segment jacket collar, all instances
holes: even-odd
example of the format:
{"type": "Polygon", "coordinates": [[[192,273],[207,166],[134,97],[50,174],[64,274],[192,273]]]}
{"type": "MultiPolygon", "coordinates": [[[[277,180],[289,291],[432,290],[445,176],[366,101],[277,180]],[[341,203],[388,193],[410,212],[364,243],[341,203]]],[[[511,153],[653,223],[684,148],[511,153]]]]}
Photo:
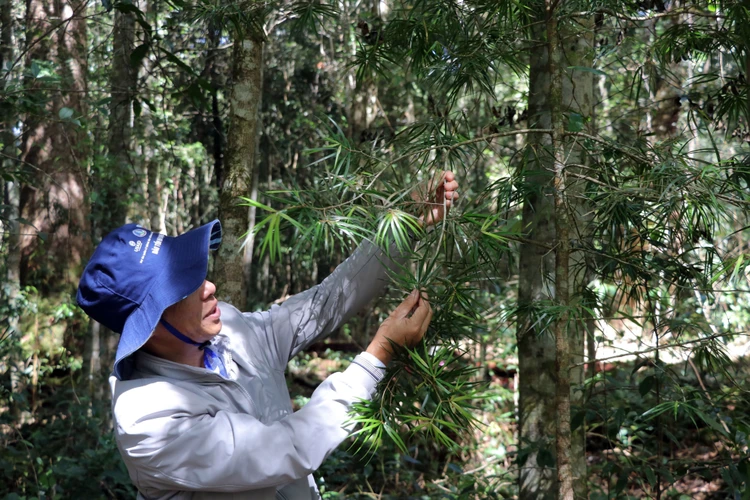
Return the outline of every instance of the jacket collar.
{"type": "MultiPolygon", "coordinates": [[[[171,378],[177,378],[183,380],[225,380],[220,375],[202,367],[196,367],[164,359],[139,349],[134,355],[134,372],[132,378],[143,378],[155,376],[171,378]]],[[[218,355],[222,357],[230,379],[235,379],[237,371],[231,355],[230,342],[227,336],[220,333],[212,343],[212,347],[218,355]]]]}

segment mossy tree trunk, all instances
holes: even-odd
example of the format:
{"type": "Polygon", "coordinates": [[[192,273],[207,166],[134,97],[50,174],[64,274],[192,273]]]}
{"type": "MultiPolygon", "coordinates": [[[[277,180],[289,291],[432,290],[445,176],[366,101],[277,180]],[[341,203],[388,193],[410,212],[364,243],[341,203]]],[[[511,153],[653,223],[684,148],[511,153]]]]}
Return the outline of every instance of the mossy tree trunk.
{"type": "Polygon", "coordinates": [[[260,103],[262,95],[262,68],[263,38],[261,34],[248,32],[237,37],[233,45],[232,78],[233,85],[229,97],[229,125],[223,179],[220,189],[219,215],[223,226],[223,242],[217,254],[211,278],[217,283],[219,298],[242,308],[246,305],[247,285],[245,278],[243,252],[248,250],[242,247],[244,236],[249,228],[249,211],[247,206],[239,206],[238,196],[250,196],[256,153],[260,103]]]}

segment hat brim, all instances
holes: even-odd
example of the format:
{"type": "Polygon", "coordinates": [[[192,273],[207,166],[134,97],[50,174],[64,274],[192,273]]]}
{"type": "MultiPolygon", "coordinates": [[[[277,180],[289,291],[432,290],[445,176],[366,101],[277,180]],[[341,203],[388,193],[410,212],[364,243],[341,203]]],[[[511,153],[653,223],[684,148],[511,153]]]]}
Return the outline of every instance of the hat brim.
{"type": "Polygon", "coordinates": [[[160,251],[165,253],[165,267],[138,308],[126,320],[118,345],[114,367],[114,375],[120,380],[127,378],[133,370],[131,355],[146,343],[154,331],[165,309],[187,297],[200,287],[207,275],[209,250],[217,247],[221,239],[221,223],[216,220],[177,237],[165,237],[160,251]]]}

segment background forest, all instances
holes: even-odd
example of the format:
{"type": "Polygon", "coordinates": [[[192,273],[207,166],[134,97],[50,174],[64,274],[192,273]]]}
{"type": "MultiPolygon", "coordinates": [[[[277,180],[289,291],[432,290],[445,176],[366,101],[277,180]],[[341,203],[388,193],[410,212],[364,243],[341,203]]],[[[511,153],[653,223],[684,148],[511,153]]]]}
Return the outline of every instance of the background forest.
{"type": "Polygon", "coordinates": [[[219,217],[226,235],[210,274],[221,298],[247,310],[266,308],[319,282],[364,238],[411,253],[386,297],[289,365],[288,380],[298,408],[326,374],[346,367],[400,298],[414,286],[427,290],[436,313],[423,346],[398,355],[375,402],[357,407],[360,433],[330,456],[317,476],[323,498],[750,499],[750,339],[750,221],[750,4],[745,0],[299,0],[0,0],[0,130],[2,191],[0,265],[0,498],[134,498],[135,493],[112,440],[108,380],[118,336],[87,318],[74,302],[78,277],[97,242],[111,229],[132,221],[173,236],[219,217]],[[424,234],[414,220],[426,207],[418,195],[445,170],[453,170],[461,183],[461,198],[445,221],[424,234]]]}

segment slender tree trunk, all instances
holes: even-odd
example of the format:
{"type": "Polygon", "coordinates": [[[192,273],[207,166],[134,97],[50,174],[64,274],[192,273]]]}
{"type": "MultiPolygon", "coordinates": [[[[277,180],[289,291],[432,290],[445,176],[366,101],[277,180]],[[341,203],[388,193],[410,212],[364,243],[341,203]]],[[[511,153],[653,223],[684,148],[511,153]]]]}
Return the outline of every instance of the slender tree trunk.
{"type": "MultiPolygon", "coordinates": [[[[146,174],[148,202],[148,212],[151,230],[157,232],[161,232],[165,231],[165,214],[162,208],[162,194],[160,168],[158,162],[151,157],[146,160],[146,174]]],[[[150,117],[146,125],[146,130],[150,129],[150,117]]]]}
{"type": "Polygon", "coordinates": [[[555,0],[546,0],[546,32],[548,48],[550,83],[549,108],[551,128],[551,146],[553,157],[553,174],[556,242],[555,257],[555,301],[560,310],[554,321],[554,331],[556,358],[555,369],[556,388],[555,395],[556,431],[555,445],[557,473],[557,500],[573,500],[573,474],[571,462],[570,389],[571,383],[569,370],[570,362],[570,345],[568,335],[570,312],[569,274],[570,270],[570,230],[571,222],[568,214],[565,171],[566,157],[563,143],[565,131],[562,112],[563,86],[563,50],[558,29],[556,6],[555,0]]]}
{"type": "Polygon", "coordinates": [[[133,101],[136,89],[138,69],[131,64],[130,56],[135,46],[135,16],[131,13],[123,13],[116,10],[115,14],[113,34],[113,54],[111,62],[109,84],[111,96],[109,107],[108,152],[113,175],[107,177],[116,177],[116,182],[112,182],[105,188],[110,212],[108,220],[104,219],[100,222],[103,235],[125,223],[128,203],[127,191],[134,179],[134,162],[131,156],[133,128],[133,101]],[[106,189],[113,186],[115,189],[106,189]]]}
{"type": "MultiPolygon", "coordinates": [[[[537,318],[535,309],[550,301],[554,283],[554,255],[549,248],[555,240],[554,211],[550,188],[550,136],[546,133],[529,134],[525,158],[523,177],[529,192],[523,206],[522,226],[528,229],[527,242],[521,245],[519,267],[519,314],[517,332],[519,363],[518,413],[519,417],[519,451],[522,457],[519,479],[519,498],[523,500],[554,499],[557,480],[552,465],[554,454],[553,444],[550,439],[555,435],[555,386],[554,382],[555,364],[555,348],[554,339],[537,318]]],[[[550,79],[546,35],[543,24],[535,23],[532,30],[528,108],[530,127],[548,130],[551,126],[548,100],[550,93],[550,79]]]]}
{"type": "MultiPolygon", "coordinates": [[[[142,195],[147,200],[143,207],[136,204],[131,204],[131,216],[144,218],[149,221],[149,226],[152,231],[159,232],[166,232],[166,215],[164,206],[169,197],[169,193],[163,189],[166,169],[156,157],[153,141],[142,141],[141,146],[141,154],[135,169],[139,180],[133,184],[139,187],[142,195]]],[[[152,110],[145,105],[141,111],[141,115],[137,122],[138,129],[137,134],[144,137],[154,137],[158,134],[154,128],[152,110]]],[[[156,10],[154,1],[140,0],[141,11],[145,11],[152,25],[158,25],[158,14],[156,10]]],[[[139,69],[139,74],[136,78],[136,85],[138,80],[147,81],[152,71],[153,61],[145,56],[139,69]]]]}
{"type": "MultiPolygon", "coordinates": [[[[107,171],[100,173],[96,183],[96,189],[104,201],[94,204],[93,223],[93,233],[95,242],[114,229],[125,223],[128,211],[128,192],[135,179],[132,155],[133,112],[132,105],[137,83],[137,69],[131,63],[130,56],[134,48],[135,38],[135,15],[116,10],[114,16],[112,61],[110,66],[109,85],[111,99],[109,105],[109,121],[107,133],[107,146],[109,163],[107,171]]],[[[89,388],[95,399],[100,400],[106,391],[109,370],[113,363],[118,338],[117,334],[92,320],[90,323],[86,348],[86,361],[85,371],[89,378],[89,388]]]]}
{"type": "MultiPolygon", "coordinates": [[[[349,107],[347,115],[349,124],[348,132],[350,137],[355,144],[366,142],[369,138],[368,130],[373,121],[376,114],[377,92],[377,87],[371,76],[366,76],[361,80],[356,79],[354,67],[347,76],[349,84],[348,88],[349,94],[348,99],[349,107]]],[[[363,20],[359,20],[359,25],[357,19],[350,20],[346,11],[343,25],[345,30],[351,25],[358,25],[355,31],[345,31],[345,36],[348,40],[351,56],[355,55],[358,49],[359,44],[371,29],[378,29],[363,20]]],[[[359,5],[360,11],[369,11],[370,19],[379,19],[378,1],[369,0],[359,5]]]]}
{"type": "Polygon", "coordinates": [[[215,261],[212,277],[219,287],[218,295],[223,299],[240,307],[245,306],[247,294],[247,284],[244,279],[244,259],[242,247],[243,239],[249,228],[249,207],[238,206],[238,197],[250,194],[257,144],[258,122],[262,88],[262,66],[263,40],[260,35],[247,33],[235,40],[233,48],[232,75],[233,86],[229,98],[229,128],[227,142],[225,173],[220,193],[219,212],[223,227],[223,241],[215,261]]]}
{"type": "Polygon", "coordinates": [[[368,131],[374,120],[376,113],[377,87],[369,77],[362,82],[358,82],[353,91],[352,113],[350,118],[351,122],[351,137],[355,144],[366,142],[372,138],[368,135],[368,131]]]}
{"type": "MultiPolygon", "coordinates": [[[[350,122],[350,136],[355,144],[370,141],[372,138],[369,129],[372,124],[377,113],[377,101],[378,89],[376,84],[372,77],[369,75],[362,80],[356,82],[353,92],[351,115],[349,116],[350,122]]],[[[378,8],[379,0],[369,2],[368,10],[372,19],[380,19],[379,9],[378,8]]],[[[374,30],[378,27],[366,25],[369,27],[360,26],[358,36],[361,38],[367,36],[366,30],[374,30]]],[[[353,37],[353,50],[356,54],[357,46],[357,37],[353,37]]],[[[365,8],[367,4],[361,6],[365,8]]]]}
{"type": "MultiPolygon", "coordinates": [[[[10,312],[5,320],[0,322],[0,335],[4,338],[3,342],[10,342],[12,346],[8,350],[8,368],[11,392],[16,394],[22,389],[22,376],[23,362],[20,356],[18,345],[15,340],[19,331],[19,312],[16,308],[16,302],[20,289],[20,276],[21,256],[19,242],[19,214],[20,192],[19,183],[14,173],[20,171],[14,129],[17,119],[9,105],[0,109],[4,110],[0,116],[0,139],[3,155],[0,161],[0,170],[13,179],[3,183],[3,199],[5,206],[3,221],[3,239],[2,243],[6,257],[5,290],[0,292],[0,298],[9,306],[10,312]]],[[[0,78],[11,78],[2,70],[14,57],[13,32],[13,8],[10,0],[0,0],[0,78]]],[[[18,420],[21,416],[21,409],[17,403],[21,399],[14,397],[9,409],[14,419],[18,420]]]]}
{"type": "MultiPolygon", "coordinates": [[[[562,26],[559,33],[562,62],[561,73],[562,104],[559,127],[565,127],[567,117],[568,129],[575,130],[580,126],[583,132],[591,133],[595,129],[594,86],[594,73],[570,68],[590,68],[594,65],[595,20],[593,16],[572,18],[562,26]],[[581,116],[580,125],[568,117],[581,116]]],[[[556,212],[561,224],[567,224],[568,236],[559,235],[560,241],[576,241],[583,246],[590,246],[590,236],[589,227],[591,208],[585,201],[585,183],[580,178],[566,175],[563,180],[566,188],[562,193],[565,202],[556,212]]],[[[594,324],[589,315],[578,306],[575,318],[566,324],[570,355],[565,366],[570,379],[570,411],[575,412],[581,411],[585,404],[583,388],[585,374],[583,365],[587,328],[594,324]]],[[[576,498],[588,499],[585,446],[585,424],[571,430],[570,458],[573,486],[576,498]]],[[[591,280],[591,268],[584,252],[571,250],[567,259],[562,260],[569,266],[568,296],[570,304],[584,304],[585,290],[591,280]]],[[[579,141],[566,140],[557,150],[563,153],[566,161],[565,172],[582,174],[590,162],[586,151],[579,141]]]]}
{"type": "Polygon", "coordinates": [[[570,305],[587,284],[586,266],[582,256],[571,251],[571,239],[585,239],[585,209],[576,195],[583,187],[567,178],[567,170],[585,162],[585,153],[577,146],[565,146],[566,125],[572,131],[585,129],[592,116],[593,73],[567,69],[577,67],[591,67],[593,51],[593,19],[558,20],[557,5],[548,1],[539,23],[533,28],[530,67],[529,122],[534,128],[552,131],[528,135],[524,180],[530,188],[523,210],[523,227],[529,228],[528,239],[521,251],[520,264],[518,344],[519,353],[519,439],[522,456],[526,457],[519,475],[520,499],[586,498],[584,430],[580,428],[572,435],[570,425],[572,406],[582,406],[581,393],[577,386],[583,382],[582,369],[571,370],[571,364],[583,359],[585,320],[578,315],[570,321],[570,305]],[[538,312],[553,304],[562,312],[546,330],[538,312]]]}
{"type": "Polygon", "coordinates": [[[213,160],[213,170],[216,181],[216,185],[219,189],[223,184],[224,177],[223,173],[224,153],[224,126],[222,120],[222,115],[219,104],[219,90],[223,87],[217,70],[219,53],[217,49],[220,45],[221,35],[221,30],[211,23],[208,27],[209,53],[206,60],[206,65],[205,72],[210,79],[211,87],[211,149],[213,160]]]}
{"type": "MultiPolygon", "coordinates": [[[[2,298],[10,308],[12,312],[8,315],[6,324],[0,323],[0,336],[9,335],[2,341],[13,343],[8,351],[8,367],[10,378],[10,389],[13,394],[18,394],[22,387],[23,360],[20,354],[20,345],[15,343],[19,333],[19,318],[20,312],[17,308],[17,300],[20,289],[20,270],[21,258],[19,242],[19,233],[18,212],[20,193],[18,181],[8,181],[5,186],[6,221],[5,240],[4,244],[7,254],[6,258],[5,293],[2,293],[2,298]]],[[[10,405],[10,410],[15,419],[20,418],[21,414],[21,409],[17,403],[20,398],[13,398],[14,403],[10,405]]],[[[7,152],[11,148],[3,148],[7,152]]]]}
{"type": "Polygon", "coordinates": [[[14,56],[13,37],[13,5],[11,0],[0,0],[0,77],[5,77],[5,64],[12,61],[14,56]]]}
{"type": "MultiPolygon", "coordinates": [[[[4,245],[6,256],[6,276],[7,292],[6,297],[9,303],[13,303],[20,289],[20,259],[19,236],[19,184],[17,180],[10,180],[4,184],[5,199],[4,204],[6,205],[3,223],[4,245]]],[[[14,131],[16,117],[9,105],[1,108],[0,123],[0,143],[2,143],[2,157],[0,161],[1,171],[12,178],[15,177],[14,173],[19,171],[18,153],[14,131]]],[[[6,64],[14,59],[12,0],[0,0],[0,74],[0,78],[10,78],[3,72],[6,64]]],[[[18,319],[17,315],[11,315],[8,319],[8,326],[11,333],[17,331],[18,319]]],[[[0,326],[0,335],[3,333],[0,326]]]]}

